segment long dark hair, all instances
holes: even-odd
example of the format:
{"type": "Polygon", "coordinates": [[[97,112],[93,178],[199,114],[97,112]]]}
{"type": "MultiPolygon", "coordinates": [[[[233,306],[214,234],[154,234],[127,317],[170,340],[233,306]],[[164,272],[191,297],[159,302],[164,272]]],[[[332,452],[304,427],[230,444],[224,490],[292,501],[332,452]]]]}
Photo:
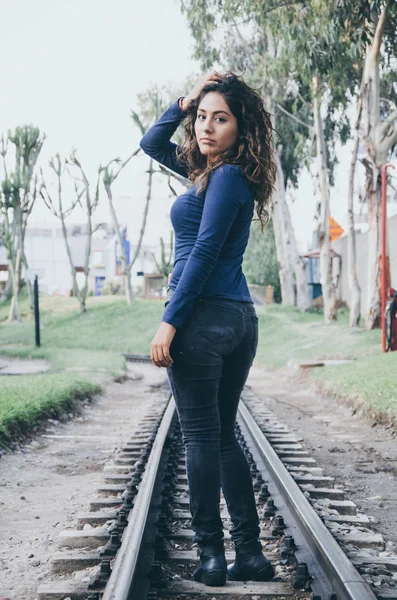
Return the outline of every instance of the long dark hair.
{"type": "Polygon", "coordinates": [[[240,76],[235,74],[231,71],[227,71],[224,75],[219,76],[221,82],[209,84],[203,88],[200,94],[189,106],[184,123],[185,131],[185,139],[177,152],[177,158],[186,165],[190,180],[194,181],[198,192],[205,190],[207,186],[210,173],[222,164],[226,163],[240,166],[255,191],[256,211],[262,229],[269,219],[269,205],[271,196],[274,189],[276,176],[276,165],[274,159],[274,152],[273,129],[270,115],[265,109],[263,100],[256,90],[247,85],[240,76]],[[229,108],[237,120],[239,134],[236,144],[232,147],[219,154],[207,165],[207,158],[200,152],[194,129],[198,107],[202,99],[208,92],[216,92],[222,94],[229,108]]]}

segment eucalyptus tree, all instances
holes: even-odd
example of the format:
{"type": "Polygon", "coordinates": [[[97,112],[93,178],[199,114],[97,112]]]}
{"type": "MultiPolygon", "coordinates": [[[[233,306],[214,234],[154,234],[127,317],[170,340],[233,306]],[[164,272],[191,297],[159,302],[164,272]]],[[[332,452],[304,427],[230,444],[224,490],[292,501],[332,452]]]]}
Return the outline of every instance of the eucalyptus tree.
{"type": "Polygon", "coordinates": [[[94,213],[99,203],[99,185],[101,172],[99,168],[94,193],[92,193],[90,181],[81,163],[77,157],[77,153],[74,150],[68,158],[62,159],[58,153],[50,159],[49,165],[56,177],[55,194],[51,192],[45,180],[42,168],[41,175],[40,194],[44,202],[49,209],[61,222],[63,236],[71,273],[73,294],[79,302],[80,312],[84,313],[87,309],[86,304],[88,292],[88,282],[90,267],[90,260],[93,235],[103,224],[94,225],[93,220],[94,213]],[[72,252],[66,220],[78,205],[83,209],[86,219],[85,244],[83,269],[84,277],[83,283],[79,284],[75,262],[72,252]],[[74,183],[74,201],[65,203],[63,183],[66,174],[74,183]]]}
{"type": "MultiPolygon", "coordinates": [[[[37,176],[35,172],[36,166],[45,138],[40,132],[39,128],[28,125],[16,128],[14,132],[8,131],[7,136],[2,135],[0,152],[3,163],[3,179],[1,183],[0,198],[0,215],[2,223],[0,230],[1,239],[7,251],[8,265],[8,273],[11,280],[12,296],[8,321],[21,320],[21,316],[18,299],[21,285],[22,267],[27,273],[28,267],[28,262],[25,252],[25,235],[29,217],[33,209],[38,194],[37,176]],[[8,169],[10,162],[7,157],[9,143],[13,144],[15,152],[15,163],[12,169],[8,169]]],[[[30,306],[33,310],[33,300],[30,280],[26,278],[30,306]]]]}
{"type": "Polygon", "coordinates": [[[246,26],[251,29],[250,40],[258,37],[261,42],[256,46],[245,41],[245,50],[250,56],[250,63],[255,69],[262,70],[264,86],[268,80],[272,84],[267,95],[284,115],[295,119],[299,116],[295,110],[286,111],[281,99],[274,98],[275,90],[292,88],[296,100],[301,102],[306,112],[305,118],[300,118],[301,126],[306,129],[306,137],[301,146],[289,147],[298,163],[303,163],[302,157],[306,154],[305,162],[310,163],[315,148],[320,195],[319,210],[319,243],[325,320],[329,322],[336,318],[336,300],[331,271],[329,229],[329,187],[332,182],[334,166],[337,160],[335,152],[335,140],[346,141],[349,131],[349,126],[345,111],[348,101],[347,90],[354,88],[357,77],[353,58],[348,52],[351,48],[351,41],[338,17],[338,8],[334,1],[312,0],[299,1],[277,0],[226,0],[221,5],[215,0],[182,0],[182,10],[187,13],[193,34],[196,39],[196,57],[202,56],[208,61],[222,58],[222,50],[214,51],[211,35],[218,36],[219,22],[236,29],[246,26]]]}
{"type": "Polygon", "coordinates": [[[244,80],[260,92],[267,109],[273,116],[273,125],[276,131],[276,141],[277,151],[275,156],[278,176],[272,200],[273,207],[272,214],[280,279],[282,300],[284,304],[295,304],[294,275],[297,287],[297,305],[303,311],[310,306],[307,282],[305,261],[299,254],[286,196],[286,186],[296,187],[300,168],[306,163],[307,149],[313,136],[313,126],[308,121],[307,101],[300,92],[293,94],[286,62],[281,63],[279,57],[283,42],[277,22],[272,17],[287,2],[262,2],[227,0],[220,5],[216,0],[181,0],[182,10],[186,15],[196,43],[194,57],[201,60],[202,69],[209,69],[215,60],[226,68],[236,71],[248,70],[244,80]]]}
{"type": "Polygon", "coordinates": [[[279,14],[285,41],[280,58],[288,63],[291,78],[299,77],[310,88],[312,112],[315,136],[318,185],[320,194],[318,228],[318,233],[320,256],[320,277],[324,306],[324,316],[326,323],[336,319],[336,297],[331,268],[329,220],[330,214],[330,194],[329,189],[332,182],[332,169],[336,160],[334,145],[337,138],[345,142],[349,132],[349,125],[346,114],[349,99],[348,92],[355,84],[357,77],[352,58],[348,54],[350,40],[346,38],[344,30],[335,19],[336,5],[332,2],[324,2],[320,0],[313,0],[288,10],[284,8],[279,14]]]}
{"type": "Polygon", "coordinates": [[[340,0],[340,7],[346,19],[346,26],[352,31],[357,49],[361,51],[363,58],[362,78],[357,100],[357,136],[360,140],[364,149],[365,155],[361,161],[365,169],[369,233],[368,310],[366,318],[366,328],[371,329],[380,325],[380,264],[381,242],[381,167],[390,158],[393,148],[397,141],[397,90],[395,86],[395,76],[397,64],[397,4],[392,0],[340,0]]]}

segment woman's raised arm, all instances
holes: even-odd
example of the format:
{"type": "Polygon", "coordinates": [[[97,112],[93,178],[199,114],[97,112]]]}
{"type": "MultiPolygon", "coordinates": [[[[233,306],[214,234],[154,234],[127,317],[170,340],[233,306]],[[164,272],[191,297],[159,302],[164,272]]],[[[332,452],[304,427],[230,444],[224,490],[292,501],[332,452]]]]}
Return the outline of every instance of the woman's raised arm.
{"type": "Polygon", "coordinates": [[[140,146],[145,153],[158,162],[180,175],[187,178],[188,174],[187,169],[176,159],[176,152],[177,144],[169,140],[186,114],[180,107],[179,98],[169,107],[145,134],[140,141],[140,146]]]}

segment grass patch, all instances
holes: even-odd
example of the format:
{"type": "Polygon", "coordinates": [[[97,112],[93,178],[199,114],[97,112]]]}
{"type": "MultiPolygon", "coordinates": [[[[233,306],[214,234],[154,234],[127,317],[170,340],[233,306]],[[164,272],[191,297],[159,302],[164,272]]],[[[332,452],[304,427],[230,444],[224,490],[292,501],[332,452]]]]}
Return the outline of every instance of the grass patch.
{"type": "Polygon", "coordinates": [[[344,312],[338,313],[338,321],[327,325],[324,323],[322,315],[310,313],[301,313],[292,307],[283,307],[279,305],[270,305],[257,310],[260,327],[258,350],[256,360],[265,367],[272,369],[283,366],[291,359],[305,360],[318,359],[355,359],[380,353],[380,330],[367,331],[363,328],[352,329],[348,328],[348,315],[344,312]]]}
{"type": "Polygon", "coordinates": [[[24,359],[45,359],[51,363],[50,371],[39,375],[6,377],[0,377],[0,443],[9,444],[12,437],[24,435],[33,429],[41,419],[71,411],[81,397],[91,396],[101,389],[98,381],[109,378],[120,379],[125,375],[126,363],[121,353],[132,349],[136,352],[147,353],[150,345],[149,323],[154,335],[156,324],[161,316],[160,306],[150,302],[151,310],[140,306],[136,312],[121,299],[89,298],[88,313],[79,314],[75,298],[41,298],[41,348],[34,348],[34,321],[29,313],[27,300],[22,298],[21,307],[24,318],[23,323],[7,323],[8,307],[0,304],[0,355],[24,359]]]}
{"type": "MultiPolygon", "coordinates": [[[[58,308],[52,298],[46,298],[41,301],[41,342],[43,347],[72,348],[121,352],[149,353],[151,341],[161,320],[161,316],[164,310],[164,303],[139,299],[131,306],[127,305],[124,298],[116,298],[112,297],[95,298],[88,298],[88,311],[82,314],[76,310],[76,300],[72,298],[62,298],[58,308]]],[[[34,338],[33,320],[29,318],[21,323],[11,323],[0,327],[0,346],[17,345],[32,346],[34,338]]]]}
{"type": "Polygon", "coordinates": [[[259,341],[256,361],[266,368],[275,369],[286,365],[289,360],[336,359],[352,359],[353,362],[336,366],[311,369],[310,377],[329,394],[342,398],[371,417],[397,428],[397,353],[381,354],[381,330],[366,331],[364,327],[354,329],[348,328],[348,311],[338,312],[338,321],[330,324],[324,324],[322,315],[310,313],[300,313],[294,308],[271,305],[257,310],[260,326],[259,341]]]}
{"type": "Polygon", "coordinates": [[[312,370],[311,377],[316,381],[322,383],[322,387],[329,393],[349,400],[351,405],[360,409],[368,416],[376,420],[392,425],[397,429],[397,385],[396,381],[397,361],[397,352],[384,354],[372,355],[368,357],[361,358],[353,363],[312,370]]]}
{"type": "MultiPolygon", "coordinates": [[[[109,375],[117,378],[126,367],[120,353],[125,352],[149,354],[151,341],[159,325],[164,308],[164,302],[139,299],[129,307],[124,298],[112,297],[88,297],[87,313],[79,314],[76,299],[66,297],[42,297],[40,301],[42,332],[42,349],[33,348],[34,332],[33,321],[29,315],[22,323],[0,323],[0,353],[27,358],[43,358],[51,361],[51,372],[42,377],[66,372],[71,380],[76,381],[82,376],[95,380],[98,376],[109,375]]],[[[367,331],[362,327],[355,329],[348,328],[348,311],[339,311],[337,322],[325,326],[322,315],[314,313],[301,313],[294,308],[272,305],[257,309],[260,329],[256,362],[268,369],[276,369],[286,365],[289,360],[334,359],[353,359],[354,363],[311,370],[313,381],[319,382],[331,393],[361,405],[365,411],[390,419],[397,417],[396,353],[382,355],[380,348],[380,330],[367,331]]],[[[0,305],[0,319],[9,311],[0,305]]],[[[22,301],[23,312],[27,314],[27,300],[22,301]]]]}
{"type": "Polygon", "coordinates": [[[17,438],[30,432],[43,418],[58,417],[65,412],[70,412],[75,410],[79,401],[86,398],[90,398],[101,390],[100,385],[86,380],[72,378],[66,374],[57,374],[52,373],[39,375],[8,377],[2,377],[0,391],[0,446],[4,447],[17,438]]]}

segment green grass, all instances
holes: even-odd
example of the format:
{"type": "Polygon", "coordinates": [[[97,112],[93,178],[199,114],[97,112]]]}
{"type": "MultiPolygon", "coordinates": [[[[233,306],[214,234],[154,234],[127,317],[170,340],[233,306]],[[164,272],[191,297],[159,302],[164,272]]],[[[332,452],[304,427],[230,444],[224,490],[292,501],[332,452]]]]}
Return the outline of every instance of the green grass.
{"type": "MultiPolygon", "coordinates": [[[[41,303],[42,307],[40,312],[41,326],[41,343],[44,348],[71,348],[102,351],[149,353],[151,340],[160,322],[164,306],[162,302],[137,299],[133,306],[128,306],[123,298],[114,298],[104,297],[99,300],[95,298],[88,298],[88,311],[81,315],[76,309],[76,300],[72,298],[60,298],[61,311],[56,305],[53,298],[45,298],[41,303]]],[[[33,320],[28,319],[20,323],[11,323],[4,326],[0,325],[0,346],[15,345],[33,346],[34,338],[33,320]]]]}
{"type": "Polygon", "coordinates": [[[397,426],[397,352],[381,354],[381,330],[366,331],[364,327],[353,329],[348,328],[348,312],[339,311],[337,322],[325,325],[321,314],[299,313],[296,309],[273,305],[257,310],[260,324],[259,342],[256,360],[258,364],[270,369],[275,369],[286,365],[291,360],[336,359],[349,359],[354,362],[334,366],[315,368],[310,371],[311,378],[330,394],[344,399],[375,419],[397,426]]]}
{"type": "Polygon", "coordinates": [[[360,358],[353,363],[329,367],[322,369],[314,369],[311,374],[315,381],[320,382],[329,393],[349,400],[352,405],[360,408],[373,419],[397,426],[397,353],[395,352],[383,355],[379,351],[378,354],[360,358]]]}
{"type": "Polygon", "coordinates": [[[73,411],[78,400],[91,397],[101,389],[99,385],[89,381],[72,378],[66,374],[49,374],[32,375],[23,377],[2,377],[0,392],[0,446],[4,446],[12,442],[17,437],[26,434],[45,417],[57,417],[66,411],[73,411]]]}
{"type": "Polygon", "coordinates": [[[380,330],[367,331],[362,327],[355,329],[348,328],[348,316],[346,312],[339,312],[337,322],[325,325],[321,314],[302,313],[291,307],[283,307],[279,305],[270,305],[257,310],[260,327],[259,342],[256,360],[264,366],[271,369],[283,366],[290,360],[333,359],[355,359],[380,353],[380,330]]]}
{"type": "MultiPolygon", "coordinates": [[[[34,335],[33,321],[28,314],[26,299],[22,303],[22,310],[27,316],[23,323],[6,324],[7,307],[0,305],[0,353],[25,358],[44,358],[51,362],[51,373],[29,378],[30,385],[42,386],[46,380],[50,389],[63,398],[60,388],[54,385],[58,376],[62,382],[65,374],[79,386],[83,377],[87,382],[96,381],[104,376],[118,377],[124,372],[125,363],[121,356],[122,352],[149,354],[151,341],[161,320],[164,304],[160,301],[137,300],[133,306],[128,306],[123,297],[88,298],[88,312],[80,315],[75,298],[43,298],[41,300],[42,348],[36,350],[33,345],[34,335]]],[[[367,331],[362,327],[355,329],[348,328],[348,312],[339,311],[337,323],[325,325],[321,314],[300,313],[294,308],[272,305],[257,309],[260,328],[256,362],[266,368],[275,369],[284,366],[291,360],[332,359],[353,359],[352,363],[338,366],[312,369],[311,378],[325,387],[329,393],[346,398],[359,404],[369,413],[390,419],[397,418],[397,353],[382,355],[380,348],[380,331],[367,331]]],[[[15,378],[15,386],[19,379],[22,387],[27,378],[15,378]]]]}
{"type": "Polygon", "coordinates": [[[132,307],[128,307],[123,299],[89,298],[89,310],[84,314],[78,313],[76,300],[72,298],[45,298],[41,298],[41,348],[34,348],[34,323],[29,313],[26,300],[22,300],[21,306],[24,319],[22,323],[7,323],[8,307],[0,304],[0,355],[11,357],[44,359],[50,362],[50,370],[42,375],[6,377],[0,377],[0,443],[9,443],[11,434],[29,432],[37,423],[39,418],[48,417],[49,411],[62,412],[68,403],[73,407],[81,394],[91,395],[100,389],[98,382],[110,377],[116,379],[124,375],[127,366],[121,352],[149,353],[151,340],[161,317],[161,303],[151,302],[138,302],[132,307]]]}

